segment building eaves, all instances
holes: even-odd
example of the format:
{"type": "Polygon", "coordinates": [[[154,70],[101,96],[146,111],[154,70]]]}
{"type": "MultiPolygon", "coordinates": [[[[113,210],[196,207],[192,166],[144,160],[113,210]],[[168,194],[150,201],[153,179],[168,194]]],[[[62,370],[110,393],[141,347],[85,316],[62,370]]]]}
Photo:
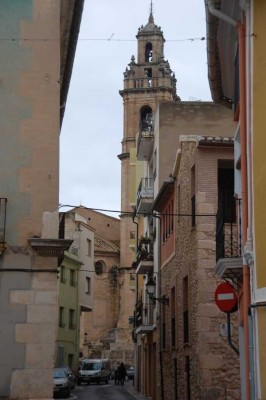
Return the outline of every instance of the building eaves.
{"type": "MultiPolygon", "coordinates": [[[[218,23],[218,19],[209,12],[208,5],[208,0],[205,0],[206,24],[207,48],[207,54],[208,76],[209,84],[212,98],[215,103],[221,103],[224,97],[222,87],[221,70],[219,58],[219,53],[217,43],[218,23]]],[[[221,4],[221,0],[215,0],[215,8],[220,9],[221,4]]]]}
{"type": "MultiPolygon", "coordinates": [[[[185,142],[192,142],[196,143],[197,146],[226,146],[233,146],[234,144],[234,138],[232,137],[216,136],[190,135],[181,135],[179,141],[180,139],[180,143],[185,142]]],[[[179,156],[180,158],[180,154],[178,154],[179,156]]]]}
{"type": "Polygon", "coordinates": [[[154,201],[153,206],[153,210],[158,211],[160,210],[161,206],[165,200],[165,199],[169,197],[169,195],[173,192],[174,188],[174,179],[173,177],[169,177],[169,179],[165,180],[162,185],[154,201]]]}
{"type": "Polygon", "coordinates": [[[75,0],[74,3],[70,0],[63,0],[61,4],[61,14],[64,14],[64,16],[67,21],[64,25],[62,22],[61,35],[61,51],[62,57],[61,57],[60,80],[61,84],[60,101],[60,127],[62,124],[67,98],[73,66],[77,43],[79,32],[83,9],[84,4],[84,0],[75,0]]]}
{"type": "Polygon", "coordinates": [[[234,145],[234,138],[230,137],[223,137],[205,136],[201,136],[198,141],[198,146],[230,146],[230,147],[234,145]]]}

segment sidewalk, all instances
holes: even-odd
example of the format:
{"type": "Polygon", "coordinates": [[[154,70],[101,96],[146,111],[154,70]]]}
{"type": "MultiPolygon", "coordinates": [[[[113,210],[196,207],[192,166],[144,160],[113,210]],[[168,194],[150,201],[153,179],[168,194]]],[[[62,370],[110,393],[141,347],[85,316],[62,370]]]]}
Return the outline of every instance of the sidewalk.
{"type": "Polygon", "coordinates": [[[133,386],[133,385],[132,381],[126,381],[124,387],[127,392],[133,397],[138,400],[148,400],[148,398],[139,393],[133,386]]]}

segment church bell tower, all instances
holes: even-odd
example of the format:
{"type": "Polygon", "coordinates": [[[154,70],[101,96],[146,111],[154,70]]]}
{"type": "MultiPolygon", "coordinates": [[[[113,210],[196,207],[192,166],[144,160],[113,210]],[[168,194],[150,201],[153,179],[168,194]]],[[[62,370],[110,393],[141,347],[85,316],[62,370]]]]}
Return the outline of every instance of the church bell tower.
{"type": "MultiPolygon", "coordinates": [[[[124,73],[124,88],[119,93],[123,99],[124,113],[122,148],[122,153],[118,156],[121,161],[121,204],[120,267],[131,267],[136,258],[135,251],[137,229],[130,213],[134,211],[139,180],[144,175],[144,161],[138,161],[136,156],[137,150],[136,145],[138,136],[144,124],[151,122],[159,104],[165,101],[176,100],[176,80],[168,62],[164,57],[164,46],[165,40],[161,28],[155,24],[151,5],[150,15],[147,24],[139,28],[136,36],[137,40],[137,60],[133,55],[124,73]]],[[[118,323],[119,328],[128,326],[128,318],[133,315],[135,303],[134,282],[130,282],[134,276],[125,272],[120,292],[120,311],[118,323]]]]}

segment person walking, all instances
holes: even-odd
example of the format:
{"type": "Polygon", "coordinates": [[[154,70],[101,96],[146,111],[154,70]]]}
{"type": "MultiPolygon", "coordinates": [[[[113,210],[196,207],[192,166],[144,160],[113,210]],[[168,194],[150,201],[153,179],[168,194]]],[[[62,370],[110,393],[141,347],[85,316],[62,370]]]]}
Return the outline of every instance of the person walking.
{"type": "Polygon", "coordinates": [[[120,366],[118,368],[118,382],[122,385],[120,386],[124,386],[125,378],[127,375],[126,369],[124,363],[121,362],[120,366]]]}

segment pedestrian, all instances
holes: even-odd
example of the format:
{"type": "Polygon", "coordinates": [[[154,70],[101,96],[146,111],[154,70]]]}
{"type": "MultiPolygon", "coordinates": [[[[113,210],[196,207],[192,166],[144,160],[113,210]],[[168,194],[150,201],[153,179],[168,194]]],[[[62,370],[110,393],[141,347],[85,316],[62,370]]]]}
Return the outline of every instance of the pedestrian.
{"type": "Polygon", "coordinates": [[[121,386],[124,386],[125,378],[127,375],[126,369],[124,363],[121,362],[120,366],[118,368],[118,382],[119,380],[118,386],[120,382],[121,386]]]}
{"type": "Polygon", "coordinates": [[[114,381],[115,385],[119,385],[119,365],[118,363],[114,371],[114,381]]]}

